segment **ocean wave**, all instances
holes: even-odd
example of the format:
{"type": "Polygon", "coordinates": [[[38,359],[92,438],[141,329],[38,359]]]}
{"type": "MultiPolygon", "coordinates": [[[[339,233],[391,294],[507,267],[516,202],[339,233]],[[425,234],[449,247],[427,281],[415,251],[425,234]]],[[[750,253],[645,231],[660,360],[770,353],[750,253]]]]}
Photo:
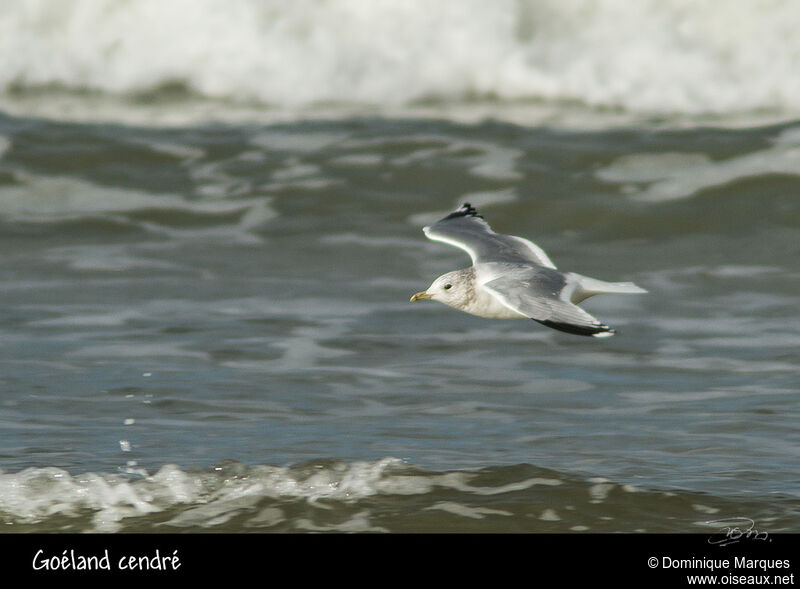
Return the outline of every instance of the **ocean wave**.
{"type": "Polygon", "coordinates": [[[120,473],[70,473],[57,467],[31,468],[15,473],[0,472],[0,520],[7,531],[34,532],[402,532],[710,532],[711,521],[745,512],[773,531],[795,528],[799,510],[796,499],[771,497],[769,503],[743,498],[733,500],[685,491],[659,491],[597,477],[585,478],[523,464],[463,470],[433,471],[410,465],[399,459],[388,457],[376,460],[351,462],[329,459],[288,466],[248,465],[229,460],[207,469],[185,470],[174,464],[164,465],[152,474],[132,465],[120,473]]]}
{"type": "Polygon", "coordinates": [[[790,0],[721,3],[710,0],[604,0],[500,0],[489,3],[478,0],[421,1],[301,0],[290,2],[251,0],[176,0],[166,3],[149,0],[35,0],[0,5],[0,96],[46,88],[151,97],[168,88],[207,98],[293,108],[329,103],[391,105],[430,101],[500,100],[569,101],[591,106],[650,113],[719,114],[760,111],[799,113],[800,77],[796,65],[800,44],[800,5],[790,0]]]}

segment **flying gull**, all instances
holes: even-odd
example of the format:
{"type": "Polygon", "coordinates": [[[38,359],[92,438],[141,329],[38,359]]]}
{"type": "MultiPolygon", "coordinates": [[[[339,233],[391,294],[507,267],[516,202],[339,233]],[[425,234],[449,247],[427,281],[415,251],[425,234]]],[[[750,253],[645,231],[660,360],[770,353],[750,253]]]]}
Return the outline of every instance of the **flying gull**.
{"type": "Polygon", "coordinates": [[[570,272],[559,272],[545,252],[535,244],[523,238],[495,233],[473,206],[466,203],[457,210],[423,230],[427,237],[465,250],[472,258],[472,267],[447,273],[436,279],[427,290],[413,294],[411,302],[427,299],[439,301],[456,309],[481,317],[499,319],[532,319],[548,327],[573,334],[597,337],[613,336],[615,331],[576,305],[589,297],[599,294],[635,294],[648,292],[630,282],[605,282],[570,272]]]}

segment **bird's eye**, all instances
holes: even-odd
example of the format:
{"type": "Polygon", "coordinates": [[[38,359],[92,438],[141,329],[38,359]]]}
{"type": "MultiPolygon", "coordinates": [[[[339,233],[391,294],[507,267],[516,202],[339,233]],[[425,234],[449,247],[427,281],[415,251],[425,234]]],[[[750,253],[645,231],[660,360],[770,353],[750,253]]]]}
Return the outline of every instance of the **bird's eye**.
{"type": "Polygon", "coordinates": [[[442,287],[446,290],[449,290],[452,286],[451,284],[447,284],[442,287]]]}

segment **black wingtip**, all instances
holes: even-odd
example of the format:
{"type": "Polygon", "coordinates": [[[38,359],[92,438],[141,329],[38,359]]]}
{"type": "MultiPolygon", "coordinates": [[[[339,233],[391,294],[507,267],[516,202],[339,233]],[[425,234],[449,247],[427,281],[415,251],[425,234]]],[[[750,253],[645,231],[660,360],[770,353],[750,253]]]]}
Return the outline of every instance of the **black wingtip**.
{"type": "Polygon", "coordinates": [[[604,337],[613,335],[617,332],[608,326],[600,324],[593,326],[583,326],[556,322],[548,320],[535,320],[538,322],[550,328],[572,334],[585,336],[604,337]]]}
{"type": "Polygon", "coordinates": [[[445,219],[449,219],[459,217],[465,217],[469,216],[472,217],[483,218],[483,216],[478,213],[476,208],[469,203],[464,203],[460,208],[454,211],[448,215],[445,219]]]}

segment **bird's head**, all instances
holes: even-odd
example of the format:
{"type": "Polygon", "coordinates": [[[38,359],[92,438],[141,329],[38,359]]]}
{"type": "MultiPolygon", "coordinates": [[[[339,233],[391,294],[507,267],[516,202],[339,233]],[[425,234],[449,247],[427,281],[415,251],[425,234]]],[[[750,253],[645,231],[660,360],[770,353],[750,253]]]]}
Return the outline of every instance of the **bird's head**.
{"type": "Polygon", "coordinates": [[[471,269],[450,272],[439,277],[425,290],[414,294],[409,301],[413,302],[428,299],[436,300],[456,308],[464,306],[469,298],[473,287],[472,281],[465,276],[465,272],[471,272],[471,269]]]}

